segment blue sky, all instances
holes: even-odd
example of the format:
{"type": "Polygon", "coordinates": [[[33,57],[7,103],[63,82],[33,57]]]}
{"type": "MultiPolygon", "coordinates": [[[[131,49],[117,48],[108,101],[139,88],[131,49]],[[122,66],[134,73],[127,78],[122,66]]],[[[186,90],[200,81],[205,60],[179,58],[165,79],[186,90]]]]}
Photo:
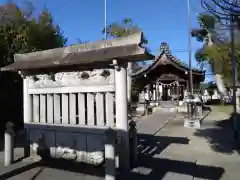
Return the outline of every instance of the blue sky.
{"type": "MultiPolygon", "coordinates": [[[[184,62],[188,63],[188,32],[187,9],[187,0],[150,0],[146,1],[142,0],[107,0],[107,19],[108,23],[117,22],[127,17],[132,18],[135,23],[142,29],[149,42],[149,47],[155,54],[159,54],[159,45],[164,41],[168,43],[173,54],[184,62]]],[[[68,44],[75,43],[77,39],[92,41],[98,40],[104,38],[100,31],[104,26],[104,0],[31,0],[37,11],[40,11],[43,6],[47,6],[50,11],[53,15],[55,22],[59,24],[63,31],[65,36],[68,37],[68,44]]],[[[191,27],[199,27],[196,21],[197,13],[198,13],[203,11],[199,2],[199,0],[190,0],[191,18],[191,27]]],[[[202,45],[194,39],[192,39],[192,52],[193,66],[196,66],[194,55],[194,52],[202,45]]],[[[25,0],[15,0],[15,2],[21,3],[25,0]]],[[[7,0],[0,0],[3,4],[7,0]]]]}

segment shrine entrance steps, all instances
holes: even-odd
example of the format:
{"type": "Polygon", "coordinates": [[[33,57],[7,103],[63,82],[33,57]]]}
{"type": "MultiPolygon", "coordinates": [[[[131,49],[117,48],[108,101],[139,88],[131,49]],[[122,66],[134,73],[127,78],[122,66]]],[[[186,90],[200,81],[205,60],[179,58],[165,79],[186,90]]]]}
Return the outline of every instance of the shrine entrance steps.
{"type": "Polygon", "coordinates": [[[178,106],[178,101],[160,101],[160,106],[164,108],[170,108],[178,106]]]}

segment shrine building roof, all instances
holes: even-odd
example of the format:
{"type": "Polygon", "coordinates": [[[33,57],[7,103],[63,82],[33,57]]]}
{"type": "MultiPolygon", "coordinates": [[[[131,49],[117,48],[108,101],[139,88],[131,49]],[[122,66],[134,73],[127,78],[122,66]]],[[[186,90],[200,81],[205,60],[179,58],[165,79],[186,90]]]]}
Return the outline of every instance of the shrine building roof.
{"type": "MultiPolygon", "coordinates": [[[[148,74],[158,67],[161,66],[165,66],[163,65],[169,64],[182,71],[187,72],[189,71],[189,66],[185,63],[181,61],[176,57],[173,55],[169,49],[169,46],[166,44],[168,43],[162,42],[160,48],[160,55],[155,57],[155,58],[153,61],[153,63],[146,67],[144,67],[138,71],[132,74],[132,77],[136,77],[148,74]]],[[[197,68],[192,68],[192,73],[195,75],[205,76],[205,71],[202,70],[197,68]]]]}

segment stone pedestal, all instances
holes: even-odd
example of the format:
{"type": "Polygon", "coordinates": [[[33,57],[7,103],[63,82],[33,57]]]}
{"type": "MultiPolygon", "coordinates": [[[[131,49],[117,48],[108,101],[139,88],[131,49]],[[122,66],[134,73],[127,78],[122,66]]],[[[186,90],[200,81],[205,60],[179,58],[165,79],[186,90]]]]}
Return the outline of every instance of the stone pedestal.
{"type": "Polygon", "coordinates": [[[184,127],[189,128],[201,129],[199,128],[201,127],[200,120],[198,119],[193,119],[195,120],[190,119],[192,120],[186,119],[184,121],[184,127]]]}
{"type": "Polygon", "coordinates": [[[200,115],[201,111],[201,107],[197,107],[201,105],[198,103],[201,103],[200,99],[198,97],[194,96],[190,96],[186,99],[185,103],[186,102],[188,109],[188,116],[184,121],[184,127],[191,128],[200,129],[201,123],[200,125],[201,119],[200,115]]]}
{"type": "Polygon", "coordinates": [[[145,112],[145,106],[146,105],[142,104],[139,103],[137,108],[136,109],[136,110],[138,113],[143,115],[145,112]]]}
{"type": "Polygon", "coordinates": [[[138,113],[143,114],[145,113],[145,94],[143,90],[139,95],[138,106],[136,110],[138,113]]]}

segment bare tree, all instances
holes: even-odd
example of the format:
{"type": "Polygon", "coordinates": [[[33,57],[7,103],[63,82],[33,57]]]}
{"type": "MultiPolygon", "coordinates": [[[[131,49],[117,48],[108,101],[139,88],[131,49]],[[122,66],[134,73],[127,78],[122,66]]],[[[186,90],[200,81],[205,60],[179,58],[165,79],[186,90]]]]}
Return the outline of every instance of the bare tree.
{"type": "MultiPolygon", "coordinates": [[[[234,28],[235,22],[237,25],[239,31],[240,27],[240,17],[239,19],[240,13],[240,0],[201,0],[201,5],[202,3],[203,8],[209,12],[217,18],[221,24],[227,27],[234,28]]],[[[226,95],[226,89],[222,78],[220,74],[217,74],[215,77],[216,83],[219,90],[223,95],[226,95]]],[[[234,32],[233,28],[231,33],[232,49],[232,57],[235,58],[234,51],[234,32]]],[[[233,81],[235,81],[236,77],[236,73],[233,77],[233,81]]],[[[237,82],[233,82],[234,84],[237,82]]],[[[233,69],[235,68],[234,66],[233,69]]]]}
{"type": "Polygon", "coordinates": [[[201,0],[201,3],[204,9],[211,13],[219,19],[223,24],[228,25],[230,24],[231,17],[233,16],[238,17],[240,14],[240,0],[201,0]]]}

